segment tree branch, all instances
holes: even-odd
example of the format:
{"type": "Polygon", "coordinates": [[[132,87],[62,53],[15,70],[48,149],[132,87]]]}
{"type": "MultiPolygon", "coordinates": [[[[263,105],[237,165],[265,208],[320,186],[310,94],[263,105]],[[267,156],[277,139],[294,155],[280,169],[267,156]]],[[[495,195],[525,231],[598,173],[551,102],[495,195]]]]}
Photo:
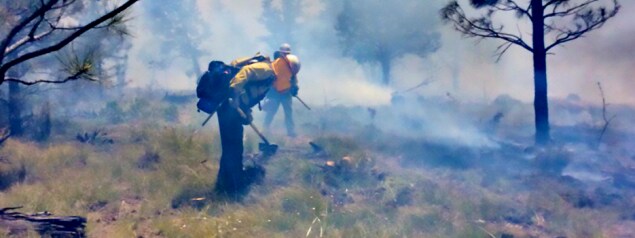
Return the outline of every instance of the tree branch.
{"type": "MultiPolygon", "coordinates": [[[[53,23],[47,20],[47,22],[49,25],[51,29],[56,30],[71,30],[69,31],[79,30],[83,28],[84,26],[66,27],[60,27],[53,23]]],[[[93,27],[92,29],[101,29],[106,28],[110,26],[110,24],[106,25],[93,27]]]]}
{"type": "Polygon", "coordinates": [[[497,47],[497,52],[499,53],[496,53],[497,58],[495,62],[499,62],[502,57],[504,54],[513,44],[509,42],[506,42],[497,47]]]}
{"type": "Polygon", "coordinates": [[[455,0],[444,7],[441,11],[442,18],[447,21],[452,22],[456,30],[469,37],[493,38],[500,39],[519,46],[533,53],[532,47],[527,44],[521,37],[508,33],[502,32],[502,26],[498,28],[494,27],[489,17],[484,17],[477,19],[468,19],[462,9],[455,0]]]}
{"type": "Polygon", "coordinates": [[[57,51],[61,49],[68,44],[83,34],[104,22],[116,16],[131,6],[139,0],[128,0],[120,6],[95,20],[84,26],[80,29],[74,32],[59,42],[51,46],[34,51],[23,55],[4,64],[0,68],[0,76],[2,76],[1,85],[4,80],[5,75],[8,69],[16,65],[21,63],[46,54],[57,51]]]}
{"type": "MultiPolygon", "coordinates": [[[[586,2],[578,5],[574,7],[572,7],[566,10],[561,11],[557,11],[557,5],[554,6],[551,13],[549,14],[545,14],[543,18],[546,19],[552,17],[560,16],[561,17],[574,14],[579,12],[579,11],[583,10],[583,8],[595,2],[597,2],[600,0],[589,0],[586,2]]],[[[545,9],[547,5],[546,4],[545,9]]]]}
{"type": "Polygon", "coordinates": [[[65,2],[61,5],[57,6],[54,6],[50,9],[53,10],[64,9],[69,6],[75,3],[78,0],[70,0],[66,1],[63,1],[65,2]]]}
{"type": "Polygon", "coordinates": [[[493,6],[495,9],[505,11],[513,11],[517,12],[517,16],[519,17],[523,15],[531,19],[531,14],[529,11],[529,7],[525,8],[520,7],[515,1],[511,0],[509,1],[505,1],[496,5],[493,6]]]}
{"type": "Polygon", "coordinates": [[[561,4],[567,2],[567,0],[551,0],[548,2],[544,5],[543,4],[543,9],[545,9],[551,5],[555,5],[553,6],[556,7],[561,4]]]}
{"type": "Polygon", "coordinates": [[[44,20],[45,19],[45,15],[43,13],[38,20],[32,27],[28,35],[28,37],[33,38],[37,30],[41,24],[44,20]]]}
{"type": "Polygon", "coordinates": [[[71,81],[73,81],[81,79],[86,79],[90,81],[96,81],[95,79],[84,77],[87,72],[79,72],[66,78],[62,80],[46,80],[26,81],[15,78],[6,78],[5,81],[10,82],[16,82],[25,85],[29,86],[32,85],[45,83],[54,84],[62,84],[71,81]]]}
{"type": "Polygon", "coordinates": [[[7,55],[27,44],[33,42],[40,40],[54,32],[54,29],[52,29],[34,36],[26,36],[10,46],[6,48],[5,53],[5,55],[7,55]]]}
{"type": "MultiPolygon", "coordinates": [[[[21,21],[14,27],[12,29],[0,45],[0,63],[3,62],[5,55],[5,50],[10,43],[17,34],[21,31],[32,21],[39,16],[46,13],[52,6],[56,4],[60,0],[52,0],[38,8],[30,15],[26,18],[21,21]]],[[[4,78],[4,71],[0,70],[1,73],[4,78]]],[[[1,83],[3,81],[0,81],[0,85],[1,83]]]]}
{"type": "MultiPolygon", "coordinates": [[[[30,28],[32,28],[29,34],[8,47],[5,52],[5,55],[9,55],[12,52],[26,45],[26,44],[34,42],[40,40],[45,37],[50,35],[56,31],[54,30],[61,30],[56,25],[64,15],[65,8],[77,1],[75,0],[69,1],[63,1],[63,4],[59,6],[54,6],[48,11],[55,9],[55,10],[60,9],[60,13],[55,16],[55,24],[50,21],[50,20],[46,18],[46,11],[41,15],[39,21],[30,28]],[[50,28],[48,31],[35,35],[38,27],[42,22],[46,22],[50,28]]],[[[76,28],[73,30],[77,30],[80,28],[76,28]]]]}
{"type": "Polygon", "coordinates": [[[574,22],[578,22],[575,29],[567,29],[569,30],[557,29],[561,33],[556,36],[556,40],[545,48],[547,52],[556,46],[560,45],[567,42],[577,39],[581,37],[586,33],[599,28],[609,19],[613,17],[618,13],[621,6],[614,0],[614,5],[612,11],[607,12],[605,8],[593,9],[587,11],[582,13],[576,12],[575,15],[574,22]]]}

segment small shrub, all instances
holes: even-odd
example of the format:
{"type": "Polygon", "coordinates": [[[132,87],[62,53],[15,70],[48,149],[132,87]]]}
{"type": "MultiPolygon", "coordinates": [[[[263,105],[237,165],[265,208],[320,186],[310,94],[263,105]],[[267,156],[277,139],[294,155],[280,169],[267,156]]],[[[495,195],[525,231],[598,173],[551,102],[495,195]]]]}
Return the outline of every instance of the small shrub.
{"type": "Polygon", "coordinates": [[[312,220],[316,217],[320,217],[322,212],[326,209],[328,205],[326,200],[318,193],[316,191],[297,188],[290,188],[284,192],[281,199],[281,203],[282,211],[286,213],[290,216],[296,216],[302,219],[308,220],[308,219],[312,220]]]}
{"type": "Polygon", "coordinates": [[[132,102],[128,110],[130,115],[134,118],[140,118],[147,117],[153,114],[155,114],[151,108],[151,104],[150,103],[147,99],[141,98],[135,98],[132,102]]]}
{"type": "Polygon", "coordinates": [[[410,231],[435,232],[444,227],[447,227],[451,225],[441,217],[439,213],[432,213],[428,214],[418,215],[416,214],[412,214],[407,217],[406,220],[405,228],[410,231]]]}
{"type": "Polygon", "coordinates": [[[186,157],[198,149],[199,149],[200,144],[195,141],[194,140],[193,134],[190,133],[184,130],[180,130],[175,128],[167,128],[162,130],[158,136],[158,147],[166,150],[173,154],[179,154],[186,157]]]}
{"type": "Polygon", "coordinates": [[[400,152],[406,158],[403,160],[404,166],[410,166],[414,165],[436,167],[446,167],[456,169],[467,169],[473,165],[473,159],[478,157],[475,151],[471,148],[465,146],[444,144],[422,141],[410,141],[402,144],[395,150],[400,152]]]}
{"type": "Polygon", "coordinates": [[[146,150],[144,154],[137,160],[137,168],[144,170],[155,170],[156,168],[156,164],[159,163],[161,158],[157,152],[150,150],[146,150]]]}
{"type": "Polygon", "coordinates": [[[168,105],[163,111],[164,119],[169,122],[178,122],[179,118],[179,111],[177,106],[175,105],[168,105]]]}
{"type": "Polygon", "coordinates": [[[554,147],[540,148],[529,148],[529,152],[533,152],[530,150],[535,150],[536,156],[533,162],[536,170],[541,173],[547,175],[560,176],[565,167],[568,165],[571,160],[572,156],[571,152],[567,151],[566,149],[561,147],[553,146],[554,147]]]}
{"type": "Polygon", "coordinates": [[[124,121],[124,112],[122,108],[118,102],[116,101],[111,101],[106,104],[105,108],[100,111],[101,116],[105,118],[112,123],[116,124],[120,123],[124,121]]]}
{"type": "Polygon", "coordinates": [[[342,158],[351,155],[355,155],[360,152],[361,148],[352,138],[348,138],[335,136],[328,136],[319,138],[314,141],[315,144],[321,147],[325,150],[329,157],[334,158],[342,158]]]}
{"type": "Polygon", "coordinates": [[[15,166],[9,161],[1,156],[0,157],[0,191],[6,190],[10,187],[15,183],[23,181],[26,177],[27,173],[26,167],[23,164],[15,166]]]}
{"type": "Polygon", "coordinates": [[[217,197],[214,192],[213,185],[207,184],[194,184],[190,185],[183,185],[177,195],[172,199],[171,204],[172,208],[178,208],[188,206],[199,210],[203,208],[207,205],[213,200],[217,197]]]}
{"type": "Polygon", "coordinates": [[[114,140],[110,138],[108,138],[108,133],[104,132],[99,129],[94,131],[90,132],[77,133],[76,137],[75,137],[78,142],[82,143],[86,143],[94,145],[99,144],[113,144],[114,140]]]}

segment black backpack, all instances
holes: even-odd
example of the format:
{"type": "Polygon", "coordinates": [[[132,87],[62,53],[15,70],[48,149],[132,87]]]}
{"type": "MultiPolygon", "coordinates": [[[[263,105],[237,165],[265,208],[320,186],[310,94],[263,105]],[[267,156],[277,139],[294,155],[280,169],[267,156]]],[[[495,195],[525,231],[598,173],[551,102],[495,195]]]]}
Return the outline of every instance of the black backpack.
{"type": "Polygon", "coordinates": [[[220,61],[211,61],[208,66],[208,71],[202,75],[197,85],[196,92],[199,99],[197,106],[198,110],[209,114],[213,114],[221,103],[222,103],[229,97],[229,81],[238,73],[239,69],[225,64],[220,61]]]}
{"type": "MultiPolygon", "coordinates": [[[[204,74],[199,81],[196,89],[199,100],[197,104],[198,110],[212,115],[216,110],[229,96],[229,82],[239,71],[241,68],[227,65],[221,61],[211,61],[208,66],[208,71],[204,73],[204,74]]],[[[268,59],[264,56],[260,55],[260,51],[256,55],[250,58],[245,58],[243,62],[238,64],[242,67],[257,62],[261,62],[268,59]]]]}

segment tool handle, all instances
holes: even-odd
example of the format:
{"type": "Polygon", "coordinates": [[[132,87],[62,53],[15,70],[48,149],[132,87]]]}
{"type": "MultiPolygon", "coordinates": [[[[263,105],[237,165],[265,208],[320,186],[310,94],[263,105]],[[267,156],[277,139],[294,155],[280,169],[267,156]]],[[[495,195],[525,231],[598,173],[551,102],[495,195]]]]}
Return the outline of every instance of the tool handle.
{"type": "Polygon", "coordinates": [[[209,115],[204,121],[201,126],[202,127],[204,127],[209,120],[210,120],[213,115],[214,114],[209,114],[209,115]]]}
{"type": "Polygon", "coordinates": [[[268,140],[265,137],[257,128],[253,123],[252,121],[250,124],[251,128],[255,131],[264,142],[268,145],[270,144],[268,140]]]}
{"type": "MultiPolygon", "coordinates": [[[[265,137],[257,128],[253,123],[254,122],[250,122],[249,124],[250,126],[258,135],[266,144],[270,144],[268,140],[265,137]]],[[[242,118],[247,119],[247,117],[243,110],[242,109],[238,107],[239,108],[236,108],[238,112],[242,118]]]]}
{"type": "Polygon", "coordinates": [[[297,96],[293,96],[300,101],[308,110],[312,110],[311,109],[302,99],[297,96]]]}

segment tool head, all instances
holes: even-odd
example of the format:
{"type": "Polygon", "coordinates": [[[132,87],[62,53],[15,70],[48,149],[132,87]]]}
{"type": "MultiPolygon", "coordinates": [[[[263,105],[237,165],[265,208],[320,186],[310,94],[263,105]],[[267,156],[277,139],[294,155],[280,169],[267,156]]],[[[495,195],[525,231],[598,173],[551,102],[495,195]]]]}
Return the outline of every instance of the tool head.
{"type": "Polygon", "coordinates": [[[274,155],[277,151],[278,147],[278,145],[274,144],[263,143],[259,143],[259,151],[261,151],[262,152],[264,156],[270,156],[274,155]]]}
{"type": "Polygon", "coordinates": [[[318,145],[315,143],[311,141],[310,143],[309,141],[309,144],[311,147],[313,151],[313,153],[317,154],[320,153],[324,152],[324,150],[322,146],[318,145]]]}

